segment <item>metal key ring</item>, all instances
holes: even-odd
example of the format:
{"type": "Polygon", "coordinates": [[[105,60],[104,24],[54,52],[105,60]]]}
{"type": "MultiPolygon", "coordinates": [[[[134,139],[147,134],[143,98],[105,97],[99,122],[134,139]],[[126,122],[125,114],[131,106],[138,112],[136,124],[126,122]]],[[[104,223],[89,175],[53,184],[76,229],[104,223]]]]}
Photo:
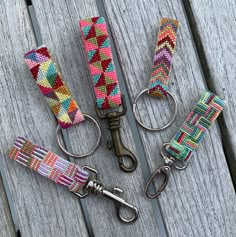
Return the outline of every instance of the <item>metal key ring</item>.
{"type": "Polygon", "coordinates": [[[95,125],[97,129],[98,133],[98,138],[96,143],[92,150],[87,152],[88,153],[80,154],[75,154],[71,153],[65,149],[66,148],[62,145],[62,141],[60,137],[61,129],[62,128],[58,125],[57,129],[56,130],[56,138],[59,146],[65,154],[66,154],[72,157],[77,158],[82,158],[87,156],[93,153],[97,148],[100,143],[101,137],[101,131],[100,127],[98,123],[94,118],[89,115],[85,114],[83,114],[84,117],[90,119],[95,125]]]}
{"type": "Polygon", "coordinates": [[[136,121],[144,128],[150,131],[160,131],[165,129],[171,125],[175,119],[177,114],[177,102],[175,98],[172,93],[171,94],[168,90],[167,93],[174,102],[174,113],[172,118],[167,124],[160,128],[156,128],[148,127],[141,122],[138,117],[136,111],[137,103],[138,99],[142,96],[142,94],[146,93],[148,90],[148,88],[147,88],[143,90],[137,95],[137,96],[134,101],[133,106],[133,111],[136,121]]]}

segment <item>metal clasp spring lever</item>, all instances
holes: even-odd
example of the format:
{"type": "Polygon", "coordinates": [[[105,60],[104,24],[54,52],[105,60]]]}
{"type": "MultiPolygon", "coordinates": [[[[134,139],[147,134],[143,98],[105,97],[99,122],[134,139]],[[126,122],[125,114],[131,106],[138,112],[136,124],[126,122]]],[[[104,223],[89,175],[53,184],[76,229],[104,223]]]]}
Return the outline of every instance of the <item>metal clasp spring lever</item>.
{"type": "Polygon", "coordinates": [[[137,165],[137,160],[134,154],[126,147],[124,145],[121,139],[120,130],[120,117],[127,113],[127,108],[124,96],[122,94],[122,104],[123,110],[121,111],[117,111],[109,112],[103,116],[100,111],[96,106],[96,111],[98,116],[102,119],[107,119],[108,124],[108,128],[111,132],[112,140],[112,144],[108,143],[108,148],[110,149],[114,146],[115,154],[118,158],[119,165],[120,169],[124,171],[125,172],[132,172],[136,169],[137,165]],[[125,165],[124,158],[125,155],[131,162],[131,164],[129,165],[125,165]]]}
{"type": "Polygon", "coordinates": [[[87,197],[86,196],[90,193],[92,193],[97,195],[101,195],[109,199],[114,202],[115,207],[116,211],[116,214],[119,220],[125,223],[131,223],[137,220],[138,216],[138,209],[133,205],[127,202],[123,199],[121,197],[122,192],[123,194],[123,190],[117,187],[113,188],[113,192],[106,190],[103,186],[98,180],[97,182],[97,171],[94,169],[90,167],[86,166],[84,166],[84,168],[90,170],[88,171],[92,171],[95,175],[93,179],[89,180],[85,188],[84,189],[85,193],[84,194],[76,193],[75,194],[81,198],[87,197]],[[124,207],[131,209],[132,213],[132,217],[129,219],[127,219],[121,215],[121,208],[124,207]]]}
{"type": "Polygon", "coordinates": [[[154,199],[154,198],[158,197],[165,188],[169,180],[169,177],[172,166],[174,166],[176,169],[181,170],[185,169],[188,165],[188,163],[183,163],[182,166],[178,166],[176,163],[176,159],[165,155],[163,150],[167,148],[166,147],[170,145],[169,143],[164,143],[161,148],[160,151],[162,157],[164,162],[164,165],[160,167],[152,174],[147,183],[145,188],[145,192],[148,198],[154,199]],[[152,194],[151,194],[148,192],[150,185],[156,176],[161,176],[159,175],[164,175],[164,180],[162,184],[159,188],[156,193],[152,194]]]}

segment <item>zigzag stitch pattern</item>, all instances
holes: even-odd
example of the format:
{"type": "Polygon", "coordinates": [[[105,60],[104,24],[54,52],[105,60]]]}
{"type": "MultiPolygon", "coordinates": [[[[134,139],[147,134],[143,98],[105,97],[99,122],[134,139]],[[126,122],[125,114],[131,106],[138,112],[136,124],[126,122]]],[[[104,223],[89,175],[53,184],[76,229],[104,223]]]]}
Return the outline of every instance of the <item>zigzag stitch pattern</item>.
{"type": "Polygon", "coordinates": [[[167,96],[168,85],[170,69],[171,69],[172,60],[175,49],[176,43],[176,36],[179,25],[179,23],[177,20],[166,18],[162,18],[160,24],[160,31],[158,35],[157,40],[153,61],[153,64],[151,76],[148,87],[148,93],[153,96],[161,97],[162,98],[167,96]]]}

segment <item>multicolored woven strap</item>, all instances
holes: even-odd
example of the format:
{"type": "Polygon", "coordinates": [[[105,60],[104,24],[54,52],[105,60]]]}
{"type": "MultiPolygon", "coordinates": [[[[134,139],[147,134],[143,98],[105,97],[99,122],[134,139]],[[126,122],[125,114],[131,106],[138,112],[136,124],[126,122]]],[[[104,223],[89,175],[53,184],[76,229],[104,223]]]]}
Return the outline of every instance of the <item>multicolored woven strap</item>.
{"type": "Polygon", "coordinates": [[[176,20],[168,18],[162,18],[160,24],[160,31],[157,38],[157,42],[154,55],[153,62],[153,66],[152,70],[151,77],[148,87],[148,94],[159,97],[166,97],[168,88],[169,75],[171,67],[173,55],[175,50],[177,34],[177,31],[180,23],[176,20]]]}
{"type": "Polygon", "coordinates": [[[192,153],[198,146],[201,141],[209,128],[216,119],[223,109],[224,101],[217,96],[210,92],[205,92],[197,104],[182,125],[180,129],[172,140],[171,139],[170,146],[166,149],[174,158],[186,161],[189,159],[192,153]]]}
{"type": "Polygon", "coordinates": [[[81,168],[79,166],[59,157],[55,154],[40,146],[36,145],[27,139],[22,137],[18,137],[10,150],[8,155],[10,159],[12,159],[16,161],[22,165],[27,167],[40,174],[45,177],[50,179],[56,183],[67,187],[71,191],[77,193],[83,188],[89,177],[89,173],[81,168]]]}
{"type": "Polygon", "coordinates": [[[62,79],[61,76],[52,60],[48,50],[46,46],[42,46],[38,48],[33,50],[32,50],[24,55],[25,61],[35,80],[40,90],[45,97],[51,109],[56,117],[61,128],[67,128],[84,120],[84,117],[79,108],[70,91],[62,79]]]}
{"type": "Polygon", "coordinates": [[[121,105],[121,95],[114,63],[112,57],[112,52],[111,47],[109,42],[109,38],[105,21],[103,17],[94,17],[80,21],[80,27],[86,55],[89,66],[90,73],[93,81],[93,84],[96,97],[96,101],[98,108],[103,110],[117,107],[121,105]]]}

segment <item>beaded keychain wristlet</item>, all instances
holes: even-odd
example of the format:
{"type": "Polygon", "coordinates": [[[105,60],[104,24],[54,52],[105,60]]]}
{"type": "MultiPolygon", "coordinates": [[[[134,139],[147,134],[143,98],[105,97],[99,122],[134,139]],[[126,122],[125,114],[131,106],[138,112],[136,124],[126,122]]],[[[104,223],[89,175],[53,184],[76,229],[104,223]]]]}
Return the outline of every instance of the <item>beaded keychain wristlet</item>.
{"type": "Polygon", "coordinates": [[[219,115],[223,109],[224,101],[217,96],[210,92],[205,92],[197,104],[190,113],[183,124],[170,143],[166,143],[162,145],[161,150],[161,155],[165,164],[156,170],[150,178],[147,183],[145,190],[146,195],[150,198],[155,198],[161,194],[167,184],[169,175],[172,167],[181,170],[186,168],[188,163],[185,161],[188,161],[191,156],[193,151],[197,148],[209,128],[219,115]],[[155,194],[149,194],[148,191],[150,184],[156,176],[162,174],[166,177],[163,184],[155,194]],[[181,161],[186,162],[183,166],[178,166],[176,161],[181,161]],[[167,153],[165,156],[163,149],[165,149],[167,153]]]}
{"type": "Polygon", "coordinates": [[[125,223],[130,223],[136,221],[138,217],[138,209],[134,206],[122,199],[120,195],[124,192],[119,188],[115,187],[112,192],[106,190],[103,186],[97,179],[97,172],[95,169],[85,166],[82,168],[79,166],[64,159],[42,147],[36,145],[27,139],[22,137],[18,137],[14,143],[8,154],[9,158],[16,161],[22,165],[32,170],[62,186],[66,186],[68,189],[79,197],[82,198],[86,197],[89,193],[93,193],[97,195],[102,195],[106,197],[114,202],[117,216],[119,220],[125,223]],[[121,207],[129,208],[132,212],[133,216],[129,219],[124,218],[121,214],[121,207]],[[93,176],[89,174],[89,171],[92,172],[93,176]]]}
{"type": "Polygon", "coordinates": [[[77,104],[70,91],[63,80],[61,74],[59,73],[55,63],[53,61],[46,46],[41,46],[38,48],[30,51],[24,55],[25,61],[42,94],[44,95],[51,109],[56,117],[58,121],[58,126],[56,132],[57,137],[57,141],[61,149],[68,155],[77,158],[79,158],[87,156],[94,152],[98,146],[100,142],[101,136],[101,131],[99,126],[96,120],[92,117],[86,114],[82,114],[77,104]],[[98,131],[98,139],[96,145],[92,149],[92,150],[84,154],[73,154],[67,151],[63,146],[59,135],[61,128],[66,129],[72,126],[83,122],[87,118],[94,122],[98,131]]]}
{"type": "Polygon", "coordinates": [[[123,145],[120,135],[120,117],[127,112],[124,95],[122,97],[120,90],[114,63],[112,56],[112,52],[109,40],[106,23],[103,17],[94,17],[86,19],[80,21],[80,28],[86,55],[93,84],[96,100],[96,110],[98,117],[108,120],[108,127],[111,131],[115,154],[118,158],[120,169],[126,172],[131,172],[135,170],[137,166],[137,160],[134,154],[123,145]],[[132,166],[125,165],[123,158],[125,155],[132,162],[132,166]],[[107,112],[104,116],[101,112],[110,109],[116,109],[122,107],[122,111],[115,110],[117,111],[107,112]]]}
{"type": "Polygon", "coordinates": [[[177,31],[180,23],[176,20],[168,18],[162,18],[160,24],[160,31],[157,37],[157,41],[153,61],[153,65],[151,74],[151,78],[149,82],[148,88],[145,89],[138,94],[134,101],[133,106],[133,112],[137,122],[144,128],[151,131],[159,131],[164,129],[168,127],[172,124],[175,119],[177,112],[177,105],[176,100],[172,94],[168,91],[169,76],[171,68],[173,55],[175,50],[177,35],[177,31]],[[169,95],[174,102],[174,114],[170,122],[161,128],[151,128],[144,125],[138,117],[136,109],[138,100],[144,93],[161,99],[165,98],[169,95]]]}

